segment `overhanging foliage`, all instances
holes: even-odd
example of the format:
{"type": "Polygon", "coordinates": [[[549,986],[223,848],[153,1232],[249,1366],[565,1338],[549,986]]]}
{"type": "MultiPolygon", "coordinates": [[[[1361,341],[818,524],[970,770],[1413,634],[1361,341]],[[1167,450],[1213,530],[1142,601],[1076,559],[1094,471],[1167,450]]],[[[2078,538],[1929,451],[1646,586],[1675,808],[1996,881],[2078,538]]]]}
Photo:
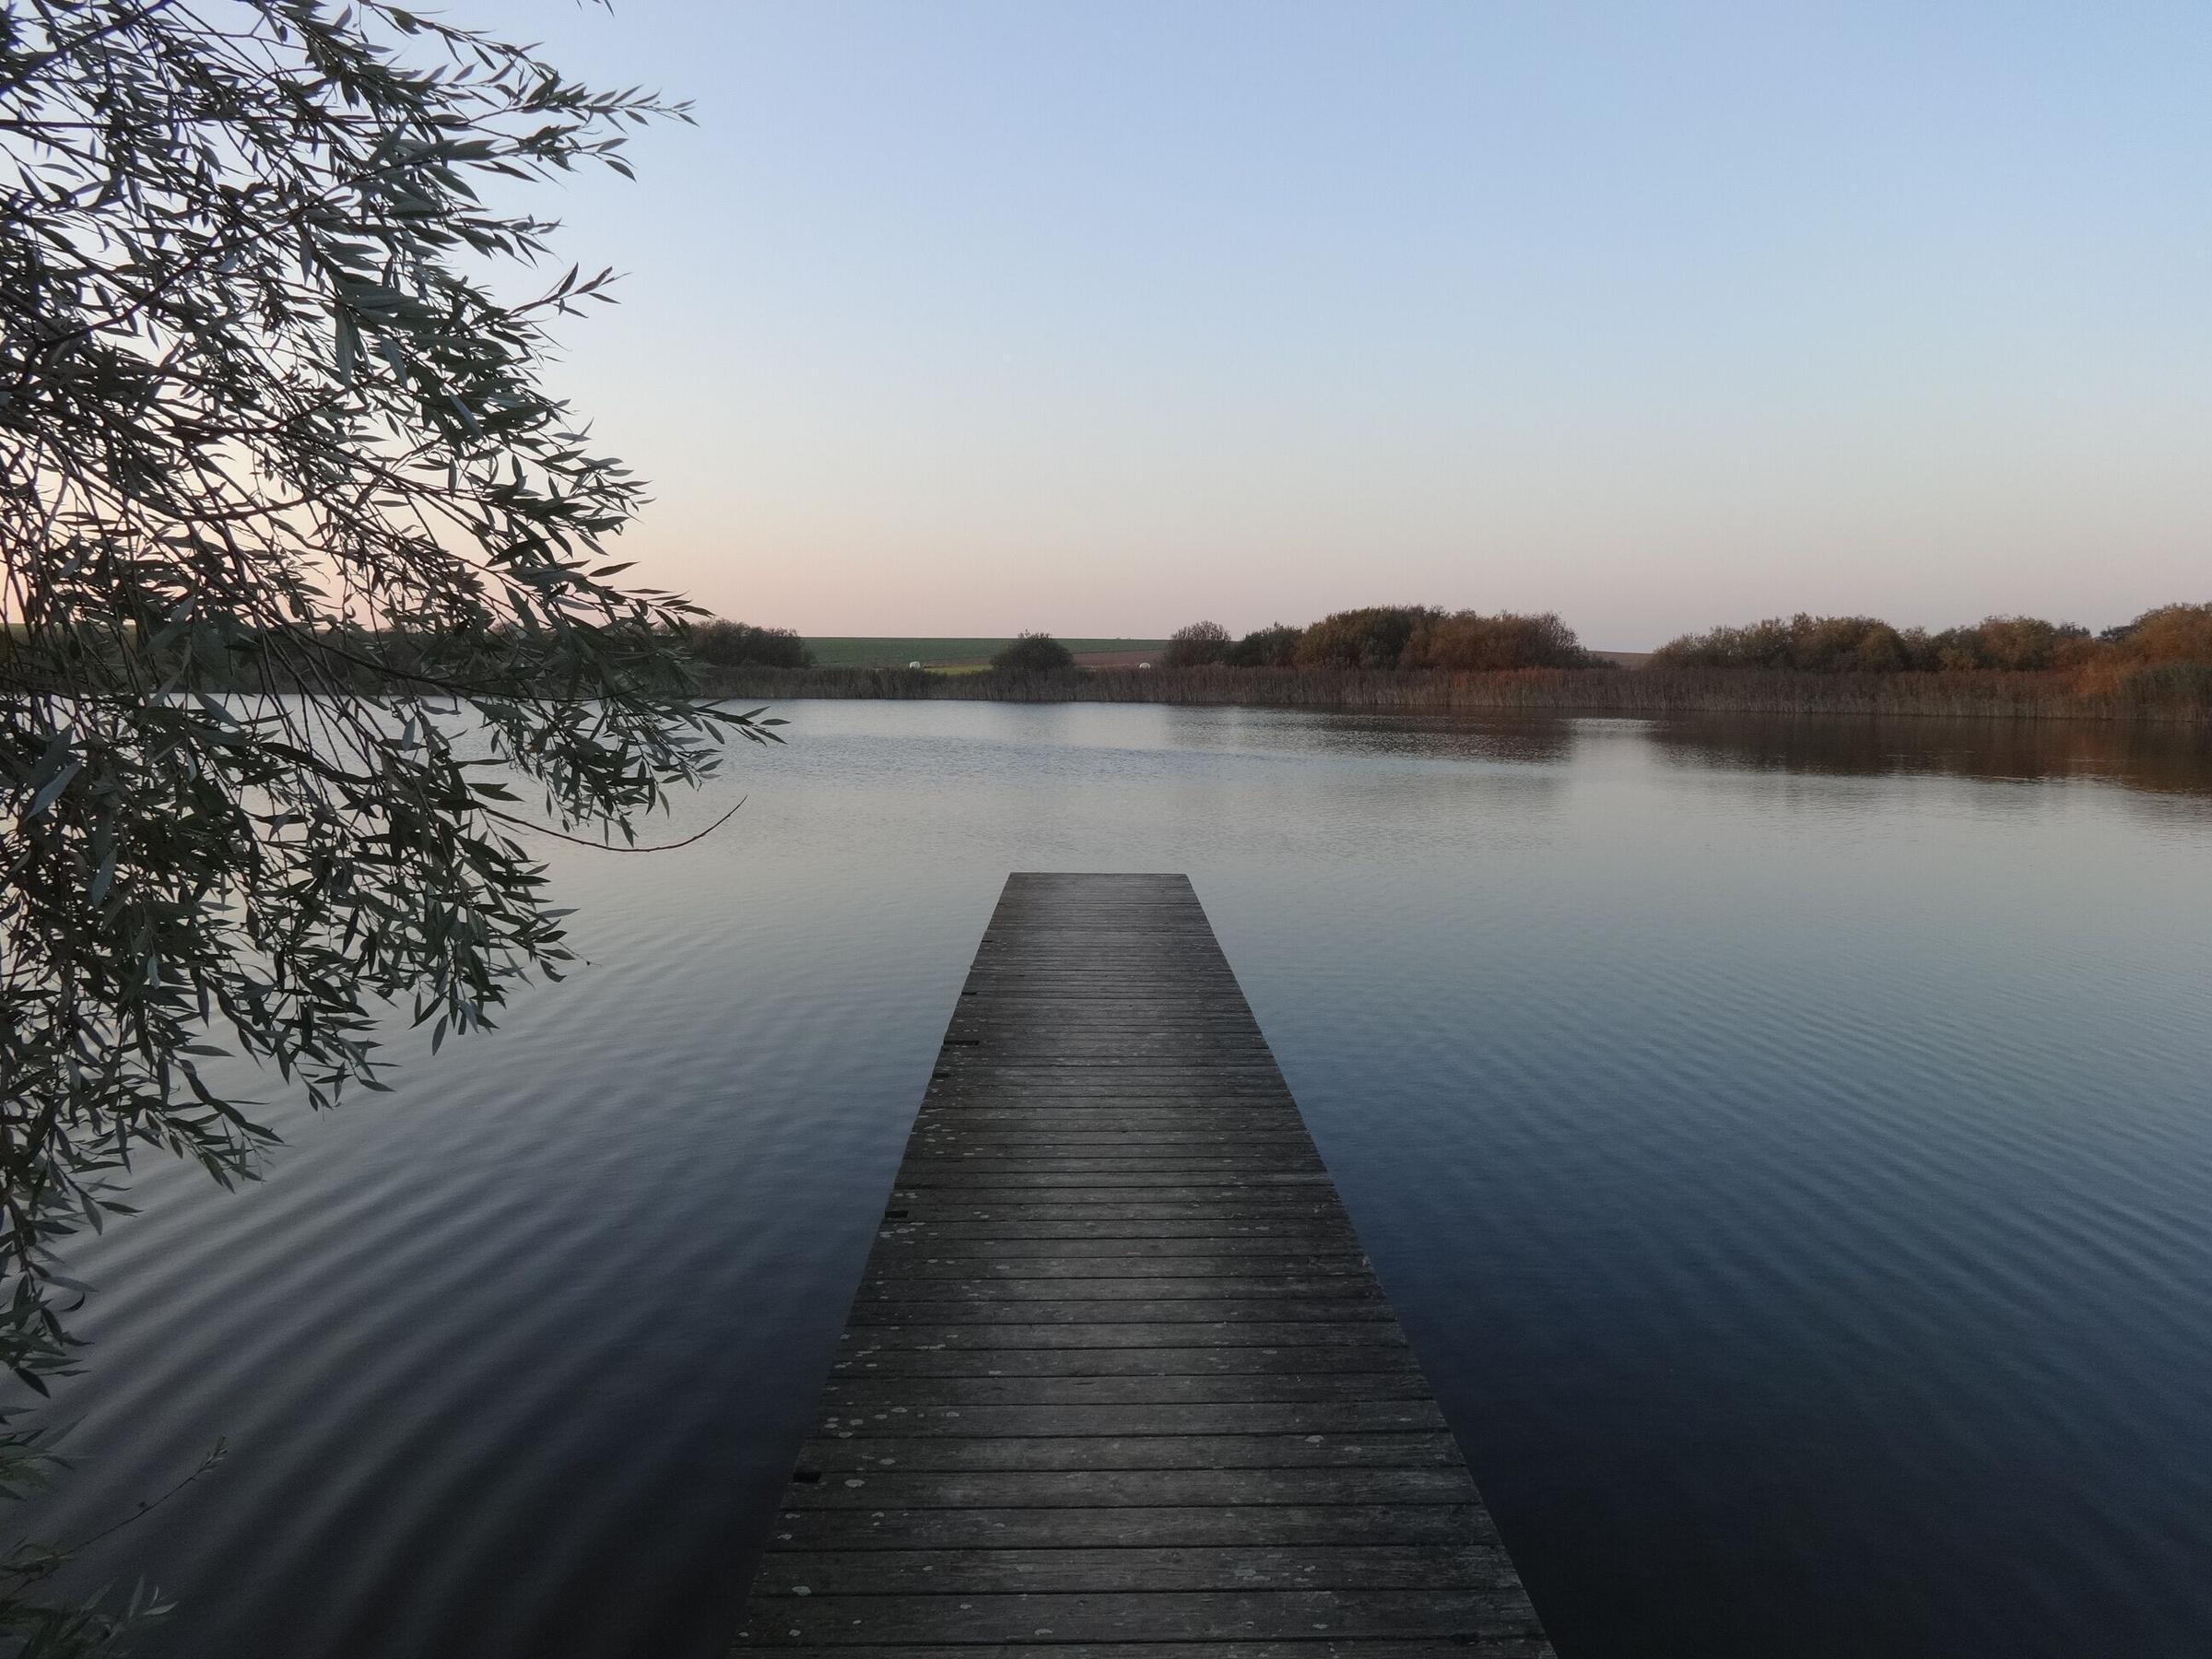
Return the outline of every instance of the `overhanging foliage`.
{"type": "Polygon", "coordinates": [[[374,0],[342,10],[297,0],[11,0],[0,7],[0,1359],[35,1387],[67,1358],[51,1254],[57,1239],[118,1207],[108,1182],[140,1147],[188,1156],[225,1181],[251,1174],[267,1135],[202,1065],[222,1047],[268,1064],[321,1106],[376,1079],[373,1030],[390,998],[442,1036],[486,1024],[518,974],[557,971],[569,952],[524,826],[625,845],[669,791],[712,771],[728,735],[771,739],[772,723],[698,705],[679,642],[690,608],[671,594],[627,587],[609,544],[642,501],[641,486],[539,382],[551,322],[606,295],[607,276],[545,265],[553,224],[495,204],[581,165],[624,171],[622,130],[683,110],[644,93],[589,91],[524,50],[374,0]],[[520,302],[493,286],[501,267],[544,270],[520,302]]]}

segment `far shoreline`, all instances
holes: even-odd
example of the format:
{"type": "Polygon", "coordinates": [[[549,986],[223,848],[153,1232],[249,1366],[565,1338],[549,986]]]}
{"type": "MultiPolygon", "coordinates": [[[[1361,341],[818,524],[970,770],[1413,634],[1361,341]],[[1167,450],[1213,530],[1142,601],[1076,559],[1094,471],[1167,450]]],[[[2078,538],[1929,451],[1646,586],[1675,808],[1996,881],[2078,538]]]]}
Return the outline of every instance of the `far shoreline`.
{"type": "Polygon", "coordinates": [[[1041,674],[865,667],[731,668],[700,664],[700,695],[712,700],[832,700],[1141,703],[1400,712],[1510,711],[1654,715],[1701,713],[2137,721],[2187,724],[2212,724],[2212,670],[2183,665],[2138,672],[2106,688],[2085,688],[2071,673],[1988,670],[1876,674],[1730,668],[1639,667],[1537,668],[1494,671],[1101,666],[1041,674]]]}

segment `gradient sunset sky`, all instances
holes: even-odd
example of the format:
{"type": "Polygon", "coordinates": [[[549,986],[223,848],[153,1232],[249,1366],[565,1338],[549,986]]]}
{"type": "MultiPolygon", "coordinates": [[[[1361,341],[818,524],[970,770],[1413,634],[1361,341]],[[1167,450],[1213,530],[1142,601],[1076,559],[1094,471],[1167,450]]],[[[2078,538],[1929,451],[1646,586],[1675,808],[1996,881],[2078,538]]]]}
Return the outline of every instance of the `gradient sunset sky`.
{"type": "Polygon", "coordinates": [[[692,98],[700,125],[640,135],[637,184],[593,177],[545,200],[569,225],[563,254],[628,271],[621,306],[570,326],[556,382],[656,488],[624,552],[719,613],[814,633],[1155,635],[1204,615],[1240,629],[1367,602],[1559,610],[1594,647],[1644,648],[1688,628],[1807,607],[1936,625],[2020,610],[2104,625],[2166,600],[2212,598],[2212,6],[2191,4],[1300,4],[1296,0],[888,0],[881,4],[451,0],[446,15],[531,39],[584,79],[692,98]]]}

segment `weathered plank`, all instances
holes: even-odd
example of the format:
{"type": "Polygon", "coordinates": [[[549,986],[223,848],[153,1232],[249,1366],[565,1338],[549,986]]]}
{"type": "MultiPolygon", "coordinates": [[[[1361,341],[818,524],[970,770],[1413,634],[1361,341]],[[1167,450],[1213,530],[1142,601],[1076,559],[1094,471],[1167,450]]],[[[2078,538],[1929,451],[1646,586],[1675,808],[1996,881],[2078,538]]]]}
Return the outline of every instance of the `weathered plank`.
{"type": "Polygon", "coordinates": [[[1077,1242],[1096,1240],[1170,1245],[1194,1240],[1210,1245],[1224,1239],[1266,1241],[1309,1240],[1355,1241],[1347,1217],[1337,1213],[1316,1221],[1283,1218],[1224,1218],[1202,1216],[1133,1227],[1113,1226],[1109,1218],[1049,1218],[994,1229],[987,1223],[970,1224],[938,1219],[926,1224],[888,1219],[878,1234],[882,1243],[893,1247],[921,1245],[945,1248],[973,1238],[997,1241],[1077,1242]]]}
{"type": "Polygon", "coordinates": [[[887,1218],[945,1222],[1116,1222],[1317,1220],[1347,1221],[1335,1196],[1311,1189],[1296,1189],[1269,1194],[1156,1194],[1131,1197],[1117,1195],[1088,1204],[1046,1197],[1018,1201],[919,1192],[902,1195],[887,1218]]]}
{"type": "Polygon", "coordinates": [[[1222,1376],[1163,1375],[1090,1377],[943,1377],[927,1388],[911,1379],[835,1375],[824,1392],[830,1411],[864,1411],[900,1406],[913,1412],[941,1406],[1029,1405],[1106,1406],[1157,1403],[1219,1405],[1347,1401],[1350,1402],[1429,1401],[1428,1386],[1417,1368],[1409,1362],[1379,1371],[1313,1375],[1236,1374],[1222,1376]]]}
{"type": "Polygon", "coordinates": [[[1290,1279],[1364,1276],[1369,1270],[1364,1256],[1350,1251],[1288,1255],[1278,1253],[1118,1255],[1089,1248],[1079,1254],[991,1261],[972,1257],[904,1255],[881,1264],[864,1285],[864,1294],[891,1294],[890,1288],[917,1279],[947,1279],[964,1286],[968,1294],[1043,1294],[1041,1286],[1083,1293],[1072,1281],[1203,1278],[1249,1278],[1253,1284],[1276,1284],[1290,1279]]]}
{"type": "Polygon", "coordinates": [[[875,1551],[862,1557],[835,1551],[788,1551],[771,1556],[755,1584],[759,1594],[784,1594],[803,1586],[810,1593],[1072,1593],[1122,1590],[1135,1585],[1152,1591],[1216,1591],[1268,1588],[1359,1590],[1391,1588],[1497,1588],[1513,1571],[1495,1546],[1334,1546],[1186,1548],[1149,1547],[1043,1548],[984,1548],[875,1551]]]}
{"type": "Polygon", "coordinates": [[[859,1659],[1551,1659],[1537,1620],[1194,891],[1182,877],[1018,875],[1008,879],[954,1011],[828,1385],[823,1419],[802,1451],[735,1645],[859,1659]]]}
{"type": "Polygon", "coordinates": [[[1432,1401],[1285,1403],[1175,1405],[1159,1402],[1118,1406],[1094,1402],[1066,1405],[917,1405],[827,1413],[823,1430],[851,1435],[888,1434],[905,1438],[932,1434],[1006,1437],[1134,1434],[1323,1436],[1404,1430],[1442,1430],[1445,1421],[1432,1401]]]}
{"type": "Polygon", "coordinates": [[[1204,1333],[1185,1332],[1185,1346],[1015,1349],[965,1349],[936,1347],[846,1349],[832,1367],[833,1377],[935,1376],[1072,1377],[1273,1375],[1334,1375],[1377,1372],[1411,1361],[1408,1348],[1377,1344],[1325,1346],[1272,1345],[1189,1347],[1188,1341],[1203,1339],[1204,1333]]]}
{"type": "Polygon", "coordinates": [[[1428,1432],[1213,1434],[1171,1431],[1149,1435],[1014,1435],[988,1438],[956,1437],[819,1439],[802,1448],[801,1462],[823,1474],[859,1472],[1046,1473],[1195,1468],[1212,1471],[1299,1467],[1393,1468],[1456,1466],[1461,1459],[1448,1430],[1428,1432]]]}
{"type": "Polygon", "coordinates": [[[1053,1348],[1074,1350],[1180,1348],[1200,1344],[1215,1347],[1241,1347],[1265,1349],[1342,1346],[1369,1347],[1405,1342],[1394,1323],[1386,1318],[1347,1323],[1320,1313],[1298,1324],[1264,1321],[1258,1309],[1249,1320],[1211,1320],[1196,1317],[1177,1320],[1076,1324],[970,1322],[918,1325],[870,1324],[847,1331],[851,1353],[864,1357],[878,1353],[917,1349],[999,1353],[1053,1348]]]}
{"type": "Polygon", "coordinates": [[[1167,1288],[1151,1282],[1137,1287],[1144,1300],[1122,1296],[1091,1295],[1035,1301],[956,1300],[945,1294],[945,1286],[934,1284],[913,1287],[931,1300],[911,1295],[892,1300],[864,1299],[855,1301],[848,1324],[854,1335],[886,1326],[905,1328],[916,1319],[940,1325],[1001,1324],[1205,1324],[1321,1322],[1336,1330],[1360,1321],[1395,1323],[1388,1305],[1373,1284],[1354,1281],[1355,1293],[1299,1297],[1223,1296],[1205,1282],[1191,1295],[1170,1295],[1167,1288]]]}
{"type": "Polygon", "coordinates": [[[913,1641],[994,1643],[1026,1640],[1157,1641],[1213,1635],[1222,1639],[1306,1641],[1334,1637],[1423,1637],[1450,1640],[1488,1627],[1503,1634],[1526,1634],[1535,1623],[1516,1580],[1506,1589],[1424,1589],[1175,1593],[1130,1589],[1116,1593],[1049,1594],[898,1594],[756,1595],[742,1645],[754,1647],[913,1641]]]}
{"type": "Polygon", "coordinates": [[[982,1547],[1005,1548],[1286,1547],[1316,1545],[1448,1545],[1497,1540],[1481,1512],[1446,1506],[1388,1504],[1364,1506],[1282,1504],[1263,1506],[947,1509],[821,1509],[791,1511],[778,1519],[774,1549],[846,1551],[982,1547]]]}
{"type": "Polygon", "coordinates": [[[1299,1306],[1328,1301],[1322,1316],[1335,1318],[1338,1304],[1363,1304],[1371,1309],[1388,1309],[1371,1279],[1357,1273],[1292,1277],[1159,1276],[973,1281],[905,1277],[872,1278],[862,1289],[860,1302],[887,1309],[912,1309],[916,1297],[931,1297],[931,1305],[961,1306],[967,1317],[1031,1319],[1064,1307],[1140,1302],[1154,1309],[1169,1300],[1208,1303],[1195,1316],[1217,1317],[1212,1305],[1233,1296],[1243,1305],[1265,1306],[1272,1316],[1283,1304],[1275,1299],[1298,1299],[1299,1306]]]}

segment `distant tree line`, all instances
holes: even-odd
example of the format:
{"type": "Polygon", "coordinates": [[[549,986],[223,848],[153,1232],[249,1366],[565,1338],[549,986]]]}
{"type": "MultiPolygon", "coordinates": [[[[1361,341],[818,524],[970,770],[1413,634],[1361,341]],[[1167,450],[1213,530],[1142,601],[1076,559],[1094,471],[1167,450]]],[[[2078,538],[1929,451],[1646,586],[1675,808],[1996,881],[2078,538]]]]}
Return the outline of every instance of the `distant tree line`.
{"type": "Polygon", "coordinates": [[[1574,632],[1555,614],[1483,613],[1428,606],[1371,606],[1341,611],[1302,629],[1277,623],[1235,639],[1218,623],[1203,620],[1177,629],[1165,647],[1162,663],[1170,668],[1206,666],[1384,670],[1438,669],[1478,672],[1542,667],[1567,668],[1607,666],[1581,647],[1574,632]]]}
{"type": "Polygon", "coordinates": [[[2187,664],[2212,665],[2212,605],[2176,604],[2152,609],[2127,623],[2093,636],[2086,627],[2027,617],[1990,617],[1977,624],[1933,632],[1916,628],[1900,629],[1873,617],[1817,617],[1806,613],[1678,637],[1653,653],[1653,667],[1751,668],[1818,673],[2041,672],[2077,672],[2187,664]]]}
{"type": "MultiPolygon", "coordinates": [[[[2147,670],[2183,666],[2212,667],[2212,604],[2162,606],[2098,635],[2079,625],[2019,616],[1992,616],[1974,625],[1941,629],[1900,629],[1875,617],[1794,615],[1680,636],[1652,653],[1649,668],[1874,675],[1982,672],[2065,674],[2084,691],[2109,690],[2118,679],[2147,670]]],[[[1588,652],[1559,615],[1393,605],[1340,610],[1303,628],[1277,623],[1238,636],[1211,619],[1177,629],[1159,652],[1159,665],[1167,670],[1215,668],[1383,673],[1427,671],[1475,674],[1537,669],[1618,671],[1614,662],[1588,652]]],[[[728,668],[806,668],[814,660],[794,630],[716,620],[692,629],[694,655],[703,663],[728,668]]],[[[990,661],[997,676],[1025,679],[1081,672],[1067,645],[1044,632],[1024,632],[1003,647],[990,661]]]]}

